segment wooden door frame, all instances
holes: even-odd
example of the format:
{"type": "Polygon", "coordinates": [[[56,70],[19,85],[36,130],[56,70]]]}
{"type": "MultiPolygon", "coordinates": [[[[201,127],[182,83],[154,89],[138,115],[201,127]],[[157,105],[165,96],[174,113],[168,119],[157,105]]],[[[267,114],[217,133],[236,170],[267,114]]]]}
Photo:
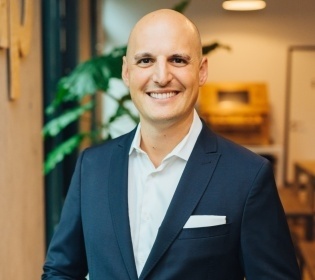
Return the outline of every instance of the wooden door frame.
{"type": "Polygon", "coordinates": [[[284,130],[284,144],[283,177],[283,181],[287,186],[292,182],[288,182],[287,178],[288,174],[288,167],[290,139],[290,131],[291,103],[292,91],[291,93],[292,67],[293,53],[296,51],[315,51],[315,45],[295,45],[289,47],[287,53],[287,59],[286,84],[285,107],[284,130]]]}

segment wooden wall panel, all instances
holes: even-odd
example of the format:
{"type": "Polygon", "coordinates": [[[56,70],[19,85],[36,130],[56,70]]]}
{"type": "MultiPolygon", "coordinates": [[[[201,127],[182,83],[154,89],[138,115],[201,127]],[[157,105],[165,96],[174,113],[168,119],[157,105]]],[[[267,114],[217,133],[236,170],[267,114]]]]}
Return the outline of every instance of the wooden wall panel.
{"type": "Polygon", "coordinates": [[[0,216],[0,279],[39,279],[45,254],[44,239],[44,199],[42,170],[43,150],[43,143],[41,135],[42,117],[42,80],[41,55],[40,0],[33,0],[32,40],[29,54],[20,61],[20,97],[13,101],[8,100],[7,72],[8,62],[6,50],[0,49],[0,153],[1,157],[0,166],[0,203],[1,207],[0,216]]]}

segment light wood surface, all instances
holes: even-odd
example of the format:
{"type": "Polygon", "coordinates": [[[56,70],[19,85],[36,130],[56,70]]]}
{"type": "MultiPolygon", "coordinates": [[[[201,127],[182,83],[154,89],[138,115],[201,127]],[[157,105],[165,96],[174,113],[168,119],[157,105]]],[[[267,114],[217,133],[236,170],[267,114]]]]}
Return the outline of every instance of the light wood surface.
{"type": "Polygon", "coordinates": [[[299,245],[299,248],[301,252],[304,264],[303,267],[303,274],[307,274],[308,279],[313,280],[315,279],[315,242],[311,242],[301,241],[299,245]]]}
{"type": "Polygon", "coordinates": [[[45,250],[44,241],[44,191],[42,171],[43,151],[43,145],[41,133],[42,119],[42,93],[41,44],[41,31],[40,0],[34,0],[33,31],[33,37],[30,52],[20,65],[20,77],[21,93],[20,98],[13,102],[8,100],[8,61],[6,53],[0,49],[0,153],[1,157],[0,164],[0,203],[1,207],[0,216],[0,279],[40,279],[45,250]]]}
{"type": "Polygon", "coordinates": [[[315,160],[313,161],[309,160],[303,161],[297,161],[296,164],[297,165],[311,176],[314,176],[315,178],[315,160]]]}
{"type": "Polygon", "coordinates": [[[255,82],[245,83],[227,82],[225,83],[207,83],[200,88],[200,92],[198,100],[198,111],[201,116],[214,131],[229,139],[243,145],[265,145],[270,144],[270,135],[269,130],[270,118],[269,120],[270,111],[268,97],[267,86],[265,83],[255,82]]]}
{"type": "Polygon", "coordinates": [[[315,202],[314,204],[315,196],[315,161],[310,161],[302,160],[304,161],[299,161],[295,162],[295,184],[298,188],[299,187],[304,185],[306,190],[306,196],[307,202],[315,212],[315,202]]]}
{"type": "Polygon", "coordinates": [[[282,203],[285,210],[286,214],[291,216],[294,215],[298,216],[301,215],[312,215],[314,212],[310,206],[305,203],[304,198],[298,196],[303,196],[298,194],[298,192],[293,191],[290,187],[286,188],[282,188],[278,190],[281,200],[282,203]]]}
{"type": "Polygon", "coordinates": [[[0,49],[3,48],[7,48],[8,46],[8,5],[7,1],[9,0],[0,0],[0,49]]]}

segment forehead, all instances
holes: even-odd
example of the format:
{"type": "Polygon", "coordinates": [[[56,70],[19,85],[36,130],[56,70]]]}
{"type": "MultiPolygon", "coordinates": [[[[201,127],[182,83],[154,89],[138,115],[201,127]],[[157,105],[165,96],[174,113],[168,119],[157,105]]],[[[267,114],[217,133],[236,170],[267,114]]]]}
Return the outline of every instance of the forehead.
{"type": "Polygon", "coordinates": [[[139,52],[148,52],[155,55],[162,54],[185,53],[192,56],[197,55],[200,47],[199,35],[194,26],[189,21],[184,19],[156,18],[151,18],[141,22],[134,28],[129,39],[128,50],[129,55],[133,55],[139,52]]]}

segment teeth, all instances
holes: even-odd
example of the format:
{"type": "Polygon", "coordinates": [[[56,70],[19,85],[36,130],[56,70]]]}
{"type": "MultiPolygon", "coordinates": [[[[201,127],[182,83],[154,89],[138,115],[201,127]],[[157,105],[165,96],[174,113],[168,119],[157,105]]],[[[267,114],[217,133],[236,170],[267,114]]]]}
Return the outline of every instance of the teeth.
{"type": "Polygon", "coordinates": [[[165,99],[170,98],[176,95],[176,93],[174,92],[169,92],[167,93],[150,93],[150,96],[157,99],[165,99]]]}

